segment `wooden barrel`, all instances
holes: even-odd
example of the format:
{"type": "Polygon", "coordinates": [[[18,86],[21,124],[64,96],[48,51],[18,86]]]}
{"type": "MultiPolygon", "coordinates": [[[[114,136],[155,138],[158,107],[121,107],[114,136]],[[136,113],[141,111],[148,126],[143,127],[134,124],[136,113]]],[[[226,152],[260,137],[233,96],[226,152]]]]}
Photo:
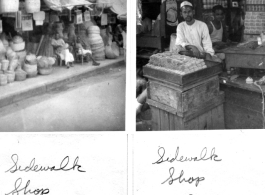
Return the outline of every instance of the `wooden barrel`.
{"type": "Polygon", "coordinates": [[[25,0],[25,8],[27,13],[32,13],[39,12],[40,10],[41,4],[40,0],[25,0]]]}
{"type": "Polygon", "coordinates": [[[19,9],[19,0],[0,0],[0,13],[4,13],[17,12],[19,9]]]}

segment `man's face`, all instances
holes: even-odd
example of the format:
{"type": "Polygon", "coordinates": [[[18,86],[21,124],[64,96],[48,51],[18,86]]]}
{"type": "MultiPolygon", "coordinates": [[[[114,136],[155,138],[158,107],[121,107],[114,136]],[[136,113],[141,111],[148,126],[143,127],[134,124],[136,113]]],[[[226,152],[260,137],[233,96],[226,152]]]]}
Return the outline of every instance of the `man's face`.
{"type": "Polygon", "coordinates": [[[182,12],[181,12],[183,17],[186,22],[191,22],[193,20],[194,10],[189,6],[185,6],[181,8],[182,12]]]}
{"type": "Polygon", "coordinates": [[[218,21],[222,21],[224,17],[224,14],[222,10],[216,10],[213,15],[214,15],[214,18],[218,21]]]}

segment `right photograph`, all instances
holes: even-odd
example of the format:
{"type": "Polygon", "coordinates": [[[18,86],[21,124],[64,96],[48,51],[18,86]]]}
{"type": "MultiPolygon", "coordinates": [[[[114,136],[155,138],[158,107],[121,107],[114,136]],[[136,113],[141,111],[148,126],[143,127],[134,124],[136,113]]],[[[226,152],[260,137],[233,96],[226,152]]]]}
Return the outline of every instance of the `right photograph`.
{"type": "Polygon", "coordinates": [[[136,18],[137,61],[136,68],[136,97],[137,101],[136,110],[136,131],[185,130],[242,129],[265,129],[264,101],[265,79],[265,0],[191,0],[187,1],[177,0],[138,0],[136,18]]]}

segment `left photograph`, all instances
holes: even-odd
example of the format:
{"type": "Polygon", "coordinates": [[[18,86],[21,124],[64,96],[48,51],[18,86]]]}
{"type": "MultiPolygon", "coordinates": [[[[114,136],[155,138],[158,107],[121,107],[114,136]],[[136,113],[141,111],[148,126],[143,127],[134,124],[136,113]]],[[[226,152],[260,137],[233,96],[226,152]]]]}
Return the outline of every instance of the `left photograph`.
{"type": "Polygon", "coordinates": [[[0,132],[32,132],[83,131],[125,131],[125,98],[126,76],[126,38],[127,16],[127,0],[8,0],[0,0],[0,7],[0,132]]]}

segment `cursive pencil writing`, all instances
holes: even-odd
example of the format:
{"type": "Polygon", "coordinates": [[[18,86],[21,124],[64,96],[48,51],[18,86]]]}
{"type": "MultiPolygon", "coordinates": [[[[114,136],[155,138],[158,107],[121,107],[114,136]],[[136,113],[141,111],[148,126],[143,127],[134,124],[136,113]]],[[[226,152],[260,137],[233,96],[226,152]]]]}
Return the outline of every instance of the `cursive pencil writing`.
{"type": "Polygon", "coordinates": [[[61,162],[59,167],[53,166],[47,166],[35,165],[35,158],[33,158],[28,166],[23,167],[18,164],[19,158],[20,157],[16,154],[11,155],[11,159],[13,163],[12,167],[7,170],[6,172],[14,173],[18,171],[24,172],[28,172],[30,171],[34,172],[47,171],[65,171],[76,170],[79,172],[86,172],[80,168],[83,167],[78,163],[79,157],[77,156],[74,161],[72,165],[68,166],[69,162],[69,156],[66,156],[61,162]]]}
{"type": "Polygon", "coordinates": [[[15,182],[15,189],[10,192],[4,195],[19,195],[21,191],[24,195],[31,194],[38,195],[42,195],[47,194],[49,193],[49,189],[48,188],[42,189],[44,188],[40,189],[31,190],[29,189],[30,181],[31,180],[28,180],[25,186],[26,187],[21,187],[20,189],[20,187],[22,183],[22,179],[20,178],[18,178],[15,182]]]}
{"type": "Polygon", "coordinates": [[[172,158],[168,157],[165,157],[165,152],[166,152],[164,147],[159,147],[158,151],[159,159],[153,163],[151,164],[160,164],[165,162],[169,162],[171,163],[175,161],[180,162],[195,161],[193,162],[200,161],[206,161],[210,160],[220,162],[218,161],[222,161],[222,159],[219,159],[217,154],[215,154],[215,148],[212,148],[211,152],[208,156],[208,152],[207,147],[204,147],[202,151],[201,152],[199,157],[190,157],[180,156],[179,153],[179,147],[177,147],[175,154],[176,155],[172,158]]]}
{"type": "Polygon", "coordinates": [[[189,177],[188,179],[184,178],[184,171],[182,170],[177,178],[173,178],[174,173],[175,171],[174,167],[171,167],[169,170],[169,174],[170,174],[169,178],[163,182],[161,183],[163,184],[167,182],[168,180],[168,184],[171,185],[172,185],[174,181],[178,181],[180,183],[185,182],[191,184],[194,182],[195,182],[195,186],[197,187],[198,186],[200,182],[204,181],[206,179],[203,177],[189,177]]]}

